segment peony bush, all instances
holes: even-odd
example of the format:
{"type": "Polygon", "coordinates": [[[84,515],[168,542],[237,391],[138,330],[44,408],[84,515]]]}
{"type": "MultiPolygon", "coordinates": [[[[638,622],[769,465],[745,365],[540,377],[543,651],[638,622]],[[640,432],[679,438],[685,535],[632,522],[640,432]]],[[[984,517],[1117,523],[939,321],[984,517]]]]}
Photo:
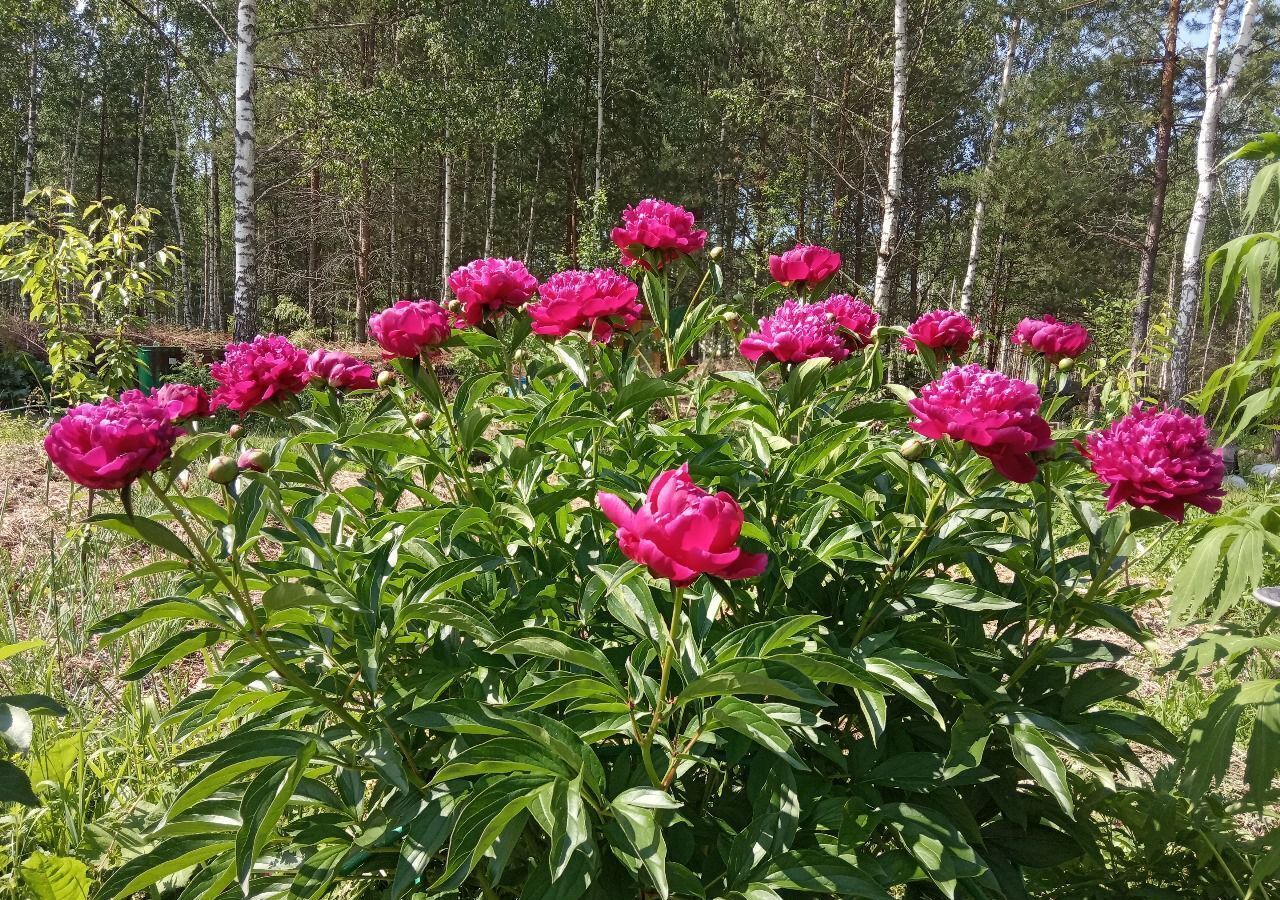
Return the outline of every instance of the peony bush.
{"type": "MultiPolygon", "coordinates": [[[[170,711],[189,748],[171,761],[183,784],[152,824],[150,849],[124,861],[100,894],[122,898],[178,875],[182,898],[327,896],[536,898],[675,897],[1021,897],[1045,873],[1098,853],[1117,776],[1145,765],[1141,746],[1172,752],[1173,737],[1127,702],[1136,681],[1113,666],[1127,651],[1097,635],[1100,626],[1143,640],[1130,610],[1153,595],[1118,564],[1139,554],[1138,531],[1172,528],[1187,504],[1214,508],[1223,468],[1198,419],[1148,410],[1091,434],[1052,428],[1054,406],[1033,385],[963,362],[974,327],[952,313],[932,312],[905,334],[952,366],[918,390],[885,381],[885,358],[904,337],[853,295],[820,296],[839,281],[839,256],[804,246],[780,257],[774,277],[805,289],[759,322],[748,322],[716,296],[720,272],[691,213],[648,199],[626,210],[613,238],[630,270],[553,273],[540,285],[514,260],[479,260],[453,274],[460,316],[431,300],[401,301],[369,322],[389,367],[379,375],[326,350],[308,355],[277,336],[227,348],[212,406],[275,417],[274,435],[211,431],[148,396],[74,409],[49,432],[49,456],[75,483],[106,490],[139,483],[158,498],[160,515],[100,514],[94,522],[153,543],[164,555],[144,570],[178,572],[181,590],[96,625],[104,643],[163,620],[174,628],[122,674],[136,680],[199,650],[212,665],[201,686],[170,711]],[[723,371],[686,364],[691,349],[721,321],[737,329],[744,365],[723,371]],[[482,370],[446,395],[434,370],[441,352],[475,356],[482,370]],[[207,465],[212,495],[174,489],[181,472],[207,465]]],[[[1031,344],[1052,357],[1084,348],[1079,337],[1031,344]]]]}

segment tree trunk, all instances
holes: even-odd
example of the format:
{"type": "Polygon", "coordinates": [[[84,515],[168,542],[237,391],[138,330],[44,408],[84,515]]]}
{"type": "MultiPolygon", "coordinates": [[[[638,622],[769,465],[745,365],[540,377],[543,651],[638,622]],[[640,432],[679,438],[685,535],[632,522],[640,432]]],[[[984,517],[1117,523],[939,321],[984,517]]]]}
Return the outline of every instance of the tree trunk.
{"type": "Polygon", "coordinates": [[[907,0],[894,0],[894,37],[893,92],[886,184],[883,195],[883,217],[878,251],[873,303],[876,310],[883,316],[887,311],[891,263],[898,219],[898,203],[902,180],[904,131],[904,118],[907,84],[907,0]]]}
{"type": "Polygon", "coordinates": [[[541,153],[535,159],[535,170],[530,199],[530,206],[525,247],[523,257],[523,262],[528,264],[530,260],[534,241],[534,235],[537,193],[541,169],[541,153]]]}
{"type": "Polygon", "coordinates": [[[598,195],[602,186],[602,164],[604,129],[604,78],[606,43],[605,18],[605,0],[595,0],[595,8],[597,23],[597,62],[595,87],[596,99],[595,169],[594,174],[594,193],[598,195]]]}
{"type": "Polygon", "coordinates": [[[991,139],[985,164],[979,178],[971,232],[968,260],[960,297],[960,313],[970,316],[981,252],[981,241],[986,209],[987,183],[1003,136],[1005,107],[1022,21],[1020,17],[1015,17],[1009,31],[1004,61],[993,114],[991,139]]]}
{"type": "Polygon", "coordinates": [[[307,308],[308,319],[314,326],[317,322],[317,292],[319,273],[320,243],[318,228],[318,211],[320,188],[320,172],[318,166],[313,166],[309,175],[308,204],[308,243],[306,276],[307,308]]]}
{"type": "Polygon", "coordinates": [[[100,96],[99,127],[99,139],[96,158],[95,198],[100,201],[103,197],[104,187],[104,175],[106,144],[108,97],[105,78],[100,96]]]}
{"type": "MultiPolygon", "coordinates": [[[[219,332],[227,330],[227,312],[224,306],[223,295],[221,287],[221,195],[220,170],[216,152],[211,152],[210,159],[211,244],[212,259],[211,280],[214,319],[211,326],[219,332]]],[[[211,139],[210,146],[216,146],[216,142],[211,139]]]]}
{"type": "Polygon", "coordinates": [[[178,178],[182,155],[181,135],[176,105],[172,102],[173,94],[170,84],[170,108],[174,139],[174,149],[170,183],[170,197],[178,245],[184,251],[178,255],[179,271],[180,275],[177,301],[177,309],[185,326],[190,327],[195,318],[194,311],[190,302],[190,290],[185,250],[186,238],[178,192],[178,178]]]}
{"type": "Polygon", "coordinates": [[[1169,181],[1168,164],[1174,120],[1174,92],[1177,70],[1177,35],[1181,14],[1181,0],[1169,0],[1161,72],[1159,114],[1155,139],[1152,204],[1148,220],[1139,272],[1135,313],[1131,338],[1131,361],[1136,360],[1146,340],[1150,319],[1150,308],[1155,270],[1158,257],[1167,189],[1169,181]]]}
{"type": "Polygon", "coordinates": [[[496,141],[491,147],[491,159],[487,218],[485,233],[484,237],[483,256],[488,258],[491,254],[492,240],[495,217],[497,182],[497,164],[498,150],[496,141]]]}
{"type": "Polygon", "coordinates": [[[149,65],[144,67],[144,73],[140,98],[137,128],[137,139],[135,159],[135,183],[134,206],[136,208],[141,205],[142,188],[144,165],[145,141],[145,128],[148,96],[147,85],[149,78],[149,65]]]}
{"type": "Polygon", "coordinates": [[[360,160],[360,194],[357,227],[357,247],[355,273],[355,340],[362,343],[367,340],[368,300],[370,289],[371,230],[369,209],[371,200],[370,195],[370,168],[368,158],[360,160]]]}
{"type": "Polygon", "coordinates": [[[38,37],[33,36],[29,68],[28,99],[26,121],[24,175],[24,196],[33,190],[35,179],[36,148],[37,140],[37,110],[39,93],[38,84],[39,73],[38,50],[38,37]]]}
{"type": "Polygon", "coordinates": [[[1169,369],[1168,402],[1180,403],[1188,390],[1191,346],[1194,337],[1196,312],[1199,305],[1202,269],[1200,256],[1216,180],[1215,152],[1220,113],[1236,82],[1251,49],[1254,23],[1258,12],[1259,0],[1246,0],[1227,74],[1220,82],[1218,75],[1218,55],[1223,25],[1229,0],[1216,0],[1205,56],[1205,104],[1200,123],[1196,160],[1198,183],[1182,255],[1182,280],[1173,333],[1173,349],[1169,369]]]}
{"type": "Polygon", "coordinates": [[[84,107],[85,102],[87,77],[86,73],[82,72],[80,78],[80,85],[75,123],[73,128],[72,143],[67,169],[67,191],[74,196],[81,138],[84,107]]]}
{"type": "MultiPolygon", "coordinates": [[[[443,155],[442,180],[441,239],[440,274],[440,294],[442,299],[449,299],[448,277],[451,272],[450,262],[451,258],[451,163],[450,154],[446,151],[443,155]]],[[[445,136],[447,141],[448,135],[446,126],[445,136]]]]}
{"type": "Polygon", "coordinates": [[[246,341],[252,338],[256,329],[257,299],[257,252],[255,179],[256,125],[254,101],[255,76],[254,71],[257,37],[257,0],[238,0],[237,12],[235,97],[235,156],[233,172],[235,269],[233,316],[233,340],[246,341]]]}

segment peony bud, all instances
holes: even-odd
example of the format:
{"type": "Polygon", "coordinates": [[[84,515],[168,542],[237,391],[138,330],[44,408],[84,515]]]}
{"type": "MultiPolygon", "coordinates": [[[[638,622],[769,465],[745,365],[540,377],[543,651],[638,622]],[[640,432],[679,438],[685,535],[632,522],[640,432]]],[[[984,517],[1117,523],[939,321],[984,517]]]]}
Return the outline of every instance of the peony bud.
{"type": "Polygon", "coordinates": [[[718,245],[711,248],[708,254],[709,258],[714,261],[720,259],[723,255],[725,249],[721,246],[718,245]]]}
{"type": "Polygon", "coordinates": [[[395,383],[396,377],[394,373],[388,370],[382,370],[377,377],[377,384],[379,388],[387,389],[395,383]]]}
{"type": "Polygon", "coordinates": [[[903,442],[900,447],[899,451],[904,458],[913,461],[918,460],[924,456],[927,448],[925,442],[917,438],[912,438],[903,442]]]}
{"type": "Polygon", "coordinates": [[[412,418],[412,423],[416,428],[423,429],[429,427],[432,421],[432,417],[428,411],[423,410],[415,414],[412,418]]]}
{"type": "Polygon", "coordinates": [[[181,493],[186,493],[190,486],[190,475],[188,470],[184,469],[177,476],[174,481],[175,485],[181,493]]]}
{"type": "Polygon", "coordinates": [[[238,439],[244,435],[245,431],[244,427],[238,423],[230,426],[228,430],[228,435],[233,439],[238,439]]]}
{"type": "Polygon", "coordinates": [[[235,460],[227,456],[218,456],[211,461],[207,470],[207,476],[210,481],[217,484],[229,484],[234,481],[238,474],[238,467],[235,460]]]}
{"type": "Polygon", "coordinates": [[[238,469],[259,472],[266,472],[271,467],[271,454],[261,449],[253,449],[242,452],[237,461],[238,469]]]}
{"type": "Polygon", "coordinates": [[[1062,373],[1070,372],[1075,366],[1075,359],[1070,357],[1064,357],[1057,362],[1057,367],[1062,373]]]}
{"type": "Polygon", "coordinates": [[[722,317],[722,321],[731,327],[735,326],[742,320],[738,312],[732,310],[725,313],[722,317]]]}
{"type": "Polygon", "coordinates": [[[875,326],[871,332],[871,338],[874,343],[880,343],[890,335],[890,329],[886,326],[875,326]]]}

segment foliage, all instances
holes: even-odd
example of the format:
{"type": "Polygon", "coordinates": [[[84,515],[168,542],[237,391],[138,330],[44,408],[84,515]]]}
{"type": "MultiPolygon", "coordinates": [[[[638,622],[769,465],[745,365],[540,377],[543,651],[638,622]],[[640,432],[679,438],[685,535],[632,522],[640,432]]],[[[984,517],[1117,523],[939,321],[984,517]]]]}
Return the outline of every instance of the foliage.
{"type": "Polygon", "coordinates": [[[137,351],[128,333],[156,306],[169,301],[163,282],[176,258],[176,247],[148,250],[153,210],[140,208],[129,214],[124,206],[93,202],[83,207],[66,191],[46,189],[23,198],[29,218],[0,225],[0,280],[17,282],[32,321],[40,326],[49,364],[51,401],[65,405],[92,400],[132,385],[136,379],[137,351]]]}
{"type": "Polygon", "coordinates": [[[174,760],[184,782],[151,833],[152,849],[126,862],[102,887],[102,897],[120,897],[194,866],[184,897],[263,893],[316,898],[342,884],[381,896],[612,897],[623,884],[662,896],[779,897],[795,892],[884,898],[904,884],[921,896],[1023,897],[1033,869],[1090,858],[1104,839],[1102,797],[1140,759],[1137,744],[1176,754],[1175,737],[1127,704],[1137,682],[1112,666],[1126,651],[1088,633],[1099,625],[1144,639],[1129,611],[1155,591],[1126,581],[1117,561],[1135,554],[1135,534],[1165,520],[1142,512],[1099,513],[1096,483],[1065,448],[1029,486],[1009,485],[962,445],[942,444],[921,460],[902,456],[907,389],[886,383],[879,353],[756,372],[692,372],[681,365],[687,341],[721,319],[714,270],[643,274],[663,366],[652,371],[647,337],[609,347],[564,341],[528,364],[528,389],[503,382],[522,329],[460,332],[454,350],[486,361],[449,399],[425,364],[398,363],[399,381],[360,414],[326,391],[290,415],[266,473],[243,473],[218,502],[165,489],[171,474],[227,443],[216,432],[189,437],[155,488],[166,512],[153,517],[98,516],[98,524],[155,544],[179,583],[170,595],[104,620],[96,629],[107,642],[165,620],[179,628],[136,657],[123,676],[136,681],[196,649],[219,648],[214,672],[167,717],[194,744],[174,760]],[[634,496],[659,472],[686,462],[699,483],[730,491],[747,510],[743,538],[772,557],[765,575],[745,583],[704,578],[679,591],[619,556],[612,527],[593,506],[597,489],[634,496]],[[429,426],[410,422],[422,403],[435,410],[429,426]]]}

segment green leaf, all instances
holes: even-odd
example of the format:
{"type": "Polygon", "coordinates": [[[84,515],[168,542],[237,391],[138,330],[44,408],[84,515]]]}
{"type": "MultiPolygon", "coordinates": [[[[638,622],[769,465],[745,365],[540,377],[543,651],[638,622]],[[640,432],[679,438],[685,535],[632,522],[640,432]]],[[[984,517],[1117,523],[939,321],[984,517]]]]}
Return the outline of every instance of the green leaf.
{"type": "Polygon", "coordinates": [[[1033,725],[1021,722],[1013,725],[1010,731],[1013,754],[1017,760],[1036,782],[1049,792],[1068,816],[1074,818],[1074,805],[1065,767],[1060,757],[1041,732],[1033,725]]]}
{"type": "Polygon", "coordinates": [[[138,891],[151,887],[166,877],[209,860],[221,853],[233,851],[236,843],[222,834],[186,835],[169,839],[123,864],[102,884],[97,895],[110,900],[120,900],[138,891]]]}
{"type": "MultiPolygon", "coordinates": [[[[10,752],[24,754],[29,750],[33,733],[33,725],[31,717],[26,709],[6,702],[0,702],[0,737],[10,752]]],[[[0,695],[0,701],[11,699],[0,695]]]]}
{"type": "Polygon", "coordinates": [[[17,803],[32,807],[39,805],[39,801],[32,789],[30,780],[25,772],[6,759],[0,758],[0,803],[17,803]]]}
{"type": "Polygon", "coordinates": [[[88,900],[89,880],[86,864],[78,859],[51,855],[37,851],[22,862],[19,868],[23,884],[32,900],[88,900]]]}
{"type": "Polygon", "coordinates": [[[783,729],[759,706],[737,697],[723,697],[706,712],[708,728],[712,729],[718,725],[728,727],[740,733],[774,753],[794,768],[807,771],[808,767],[793,752],[794,748],[791,740],[783,729]]]}
{"type": "Polygon", "coordinates": [[[44,646],[45,642],[38,639],[32,639],[10,644],[0,644],[0,661],[4,660],[22,653],[28,650],[36,649],[44,646]]]}
{"type": "Polygon", "coordinates": [[[247,896],[255,862],[271,838],[286,806],[316,751],[315,742],[307,742],[293,760],[283,760],[260,771],[245,790],[240,806],[241,825],[236,837],[236,872],[242,890],[247,896]]]}
{"type": "Polygon", "coordinates": [[[891,900],[891,896],[852,861],[817,850],[785,852],[775,859],[764,882],[771,888],[822,894],[835,894],[841,897],[867,898],[871,900],[891,900]]]}
{"type": "Polygon", "coordinates": [[[551,659],[590,670],[606,678],[611,684],[619,685],[618,677],[612,665],[598,648],[584,640],[552,629],[539,626],[529,626],[508,634],[490,648],[490,652],[497,654],[527,655],[551,659]]]}
{"type": "Polygon", "coordinates": [[[950,896],[954,896],[954,883],[957,879],[977,877],[987,869],[962,834],[946,816],[932,807],[903,803],[888,803],[879,808],[888,823],[897,833],[904,847],[921,866],[933,881],[950,896]]]}
{"type": "Polygon", "coordinates": [[[189,562],[194,562],[195,558],[191,550],[166,526],[154,520],[145,517],[104,514],[91,517],[89,522],[148,543],[189,562]]]}
{"type": "Polygon", "coordinates": [[[221,629],[213,628],[183,630],[166,638],[138,658],[119,676],[126,681],[138,680],[155,670],[202,649],[213,646],[225,638],[225,634],[221,629]]]}
{"type": "Polygon", "coordinates": [[[625,843],[626,848],[647,872],[658,895],[664,900],[670,895],[667,875],[666,844],[662,829],[658,821],[659,809],[651,805],[637,805],[628,798],[636,795],[626,792],[613,801],[611,805],[617,830],[625,843]]]}
{"type": "Polygon", "coordinates": [[[764,695],[819,706],[827,706],[832,704],[799,669],[781,661],[780,657],[765,659],[750,657],[739,657],[709,671],[689,684],[679,693],[676,705],[681,707],[695,700],[706,697],[748,694],[764,695]]]}

